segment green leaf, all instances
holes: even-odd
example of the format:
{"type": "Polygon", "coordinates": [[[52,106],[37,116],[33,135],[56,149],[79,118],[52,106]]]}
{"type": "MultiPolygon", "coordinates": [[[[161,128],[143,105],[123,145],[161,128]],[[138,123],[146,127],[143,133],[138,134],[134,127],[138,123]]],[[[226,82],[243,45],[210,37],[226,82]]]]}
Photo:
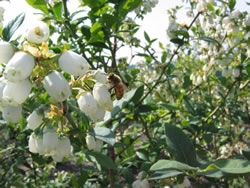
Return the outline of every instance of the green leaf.
{"type": "Polygon", "coordinates": [[[177,176],[182,174],[184,173],[176,170],[169,170],[167,171],[156,171],[152,176],[151,174],[150,180],[152,180],[163,179],[177,176]]]}
{"type": "Polygon", "coordinates": [[[49,14],[48,7],[47,9],[47,4],[46,0],[26,0],[27,3],[33,7],[33,8],[38,9],[45,13],[47,15],[49,14]]]}
{"type": "Polygon", "coordinates": [[[52,9],[53,12],[56,19],[57,18],[59,20],[63,19],[62,18],[62,2],[59,2],[55,4],[52,9]]]}
{"type": "Polygon", "coordinates": [[[219,170],[208,170],[210,171],[202,172],[198,172],[197,175],[202,176],[204,176],[212,178],[219,178],[217,179],[227,176],[227,174],[219,170]]]}
{"type": "Polygon", "coordinates": [[[196,170],[194,171],[198,170],[198,168],[192,167],[188,165],[177,161],[171,160],[160,160],[158,161],[154,164],[151,166],[150,170],[152,171],[156,171],[169,169],[182,170],[180,171],[185,170],[196,170]]]}
{"type": "Polygon", "coordinates": [[[174,38],[170,40],[171,42],[179,45],[183,45],[184,43],[185,42],[181,39],[177,38],[174,38]]]}
{"type": "Polygon", "coordinates": [[[189,38],[189,34],[188,31],[184,30],[176,30],[178,31],[174,31],[175,36],[182,36],[186,38],[189,38]]]}
{"type": "Polygon", "coordinates": [[[213,5],[211,3],[207,3],[207,8],[211,11],[213,12],[215,10],[213,5]]]}
{"type": "Polygon", "coordinates": [[[215,39],[210,37],[204,36],[206,37],[200,37],[197,39],[203,40],[207,42],[218,44],[220,46],[222,45],[215,39]]]}
{"type": "Polygon", "coordinates": [[[130,100],[132,102],[135,104],[137,104],[143,95],[144,93],[144,85],[141,86],[135,89],[135,93],[134,94],[130,100]]]}
{"type": "Polygon", "coordinates": [[[95,157],[96,160],[102,167],[107,168],[111,168],[115,169],[116,167],[113,161],[108,156],[104,155],[101,153],[90,151],[89,151],[85,154],[88,155],[95,157]]]}
{"type": "Polygon", "coordinates": [[[194,147],[190,138],[179,128],[178,127],[166,124],[165,126],[166,132],[166,137],[167,149],[177,161],[193,166],[197,166],[198,164],[197,160],[196,159],[196,153],[194,147]]]}
{"type": "Polygon", "coordinates": [[[146,40],[146,41],[150,43],[150,38],[146,31],[144,31],[144,37],[146,40]]]}
{"type": "Polygon", "coordinates": [[[21,13],[18,15],[6,25],[3,29],[2,34],[3,38],[5,41],[9,41],[15,32],[21,25],[23,22],[25,17],[25,13],[21,13]]]}
{"type": "Polygon", "coordinates": [[[116,140],[115,139],[115,135],[109,128],[101,127],[96,127],[93,129],[94,130],[90,132],[90,136],[91,135],[109,144],[113,146],[114,145],[116,140]]]}
{"type": "Polygon", "coordinates": [[[243,174],[250,173],[250,161],[239,159],[220,159],[211,164],[204,170],[202,171],[206,172],[207,171],[216,169],[226,173],[235,174],[243,174]]]}
{"type": "Polygon", "coordinates": [[[131,11],[138,7],[142,2],[142,0],[123,0],[119,7],[118,12],[119,16],[123,18],[124,17],[131,11]]]}
{"type": "Polygon", "coordinates": [[[231,11],[233,10],[236,4],[236,0],[230,0],[228,4],[229,7],[231,11]]]}

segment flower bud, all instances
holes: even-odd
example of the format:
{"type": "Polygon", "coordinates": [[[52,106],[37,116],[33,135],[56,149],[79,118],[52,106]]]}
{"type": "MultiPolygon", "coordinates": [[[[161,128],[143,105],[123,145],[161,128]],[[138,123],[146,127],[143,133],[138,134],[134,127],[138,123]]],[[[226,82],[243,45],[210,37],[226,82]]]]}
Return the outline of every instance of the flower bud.
{"type": "Polygon", "coordinates": [[[77,76],[83,76],[89,69],[89,65],[86,59],[74,52],[69,50],[69,51],[64,52],[60,57],[58,61],[59,63],[60,68],[64,71],[72,75],[77,76]]]}
{"type": "Polygon", "coordinates": [[[202,78],[199,74],[196,78],[196,85],[200,85],[202,82],[202,78]]]}
{"type": "Polygon", "coordinates": [[[96,112],[89,115],[91,119],[95,122],[97,122],[104,121],[105,113],[106,112],[104,108],[98,105],[97,104],[97,108],[96,112]]]}
{"type": "Polygon", "coordinates": [[[236,78],[240,76],[240,70],[238,68],[234,68],[232,71],[232,74],[234,78],[236,78]]]}
{"type": "Polygon", "coordinates": [[[90,135],[87,135],[86,138],[86,143],[89,150],[95,150],[96,146],[96,142],[94,137],[90,135]]]}
{"type": "Polygon", "coordinates": [[[231,12],[230,19],[235,19],[239,18],[239,17],[241,13],[239,10],[235,10],[231,12]]]}
{"type": "Polygon", "coordinates": [[[43,141],[43,137],[42,136],[38,136],[35,138],[35,142],[36,150],[40,155],[42,155],[46,154],[46,148],[44,146],[43,141]]]}
{"type": "Polygon", "coordinates": [[[97,103],[106,110],[108,111],[112,111],[113,107],[113,102],[111,98],[111,94],[109,92],[107,88],[104,84],[98,83],[97,82],[94,86],[93,91],[93,95],[97,103]]]}
{"type": "Polygon", "coordinates": [[[27,98],[28,97],[30,92],[32,88],[32,85],[29,80],[22,80],[24,81],[12,82],[7,82],[6,86],[4,87],[3,94],[3,100],[5,100],[8,104],[13,105],[19,105],[23,103],[27,98]]]}
{"type": "Polygon", "coordinates": [[[94,98],[90,92],[85,92],[84,90],[80,90],[79,93],[82,93],[83,92],[83,94],[81,94],[78,100],[77,99],[78,105],[79,107],[81,111],[82,111],[87,115],[89,116],[95,113],[96,113],[97,109],[97,104],[94,98]]]}
{"type": "Polygon", "coordinates": [[[6,85],[6,81],[7,82],[2,76],[0,79],[0,110],[2,108],[5,103],[3,99],[3,91],[6,85]]]}
{"type": "Polygon", "coordinates": [[[2,115],[4,120],[8,122],[14,123],[18,123],[20,121],[22,114],[22,107],[20,106],[8,106],[10,105],[6,106],[2,109],[2,115]]]}
{"type": "Polygon", "coordinates": [[[30,25],[29,26],[26,31],[26,37],[28,41],[32,43],[39,44],[47,40],[49,36],[49,28],[47,24],[41,21],[36,21],[30,25]]]}
{"type": "Polygon", "coordinates": [[[55,102],[61,102],[67,99],[71,94],[70,86],[69,85],[67,81],[61,73],[55,71],[46,76],[43,81],[43,85],[45,89],[55,102]]]}
{"type": "Polygon", "coordinates": [[[46,127],[43,131],[43,142],[44,150],[45,150],[47,154],[54,153],[58,142],[58,136],[55,129],[53,127],[49,126],[50,127],[46,127]]]}
{"type": "Polygon", "coordinates": [[[103,146],[103,141],[98,139],[96,139],[96,146],[94,150],[94,151],[99,152],[100,152],[103,146]]]}
{"type": "Polygon", "coordinates": [[[56,154],[52,155],[53,160],[57,162],[61,162],[65,156],[66,157],[69,156],[71,152],[71,145],[70,141],[67,137],[63,137],[65,138],[58,139],[58,142],[56,148],[55,153],[56,154]]]}
{"type": "Polygon", "coordinates": [[[4,74],[5,78],[9,81],[10,81],[14,82],[23,80],[29,77],[35,65],[35,63],[34,58],[30,55],[24,52],[17,52],[10,60],[7,65],[4,74]]]}
{"type": "Polygon", "coordinates": [[[99,69],[99,70],[96,71],[94,75],[94,79],[98,82],[103,84],[107,84],[107,74],[103,71],[99,69]]]}
{"type": "Polygon", "coordinates": [[[150,187],[149,183],[147,179],[143,179],[145,180],[142,180],[140,184],[140,188],[150,188],[150,187]]]}
{"type": "Polygon", "coordinates": [[[141,188],[140,183],[141,185],[141,181],[139,180],[137,180],[133,182],[132,187],[135,188],[141,188]]]}
{"type": "Polygon", "coordinates": [[[9,43],[4,41],[0,41],[0,64],[7,64],[8,62],[12,57],[13,56],[15,51],[14,50],[13,46],[9,43]]]}
{"type": "Polygon", "coordinates": [[[36,143],[35,145],[36,141],[35,136],[34,134],[31,134],[29,138],[28,147],[29,147],[29,151],[33,153],[38,153],[36,147],[36,143]]]}
{"type": "Polygon", "coordinates": [[[172,22],[171,22],[168,27],[167,32],[167,34],[170,40],[177,37],[177,34],[176,36],[175,31],[177,31],[179,27],[178,25],[172,22]]]}
{"type": "Polygon", "coordinates": [[[34,130],[40,126],[43,122],[43,116],[40,114],[39,113],[37,110],[35,110],[28,116],[27,120],[28,124],[27,125],[28,128],[34,130]]]}

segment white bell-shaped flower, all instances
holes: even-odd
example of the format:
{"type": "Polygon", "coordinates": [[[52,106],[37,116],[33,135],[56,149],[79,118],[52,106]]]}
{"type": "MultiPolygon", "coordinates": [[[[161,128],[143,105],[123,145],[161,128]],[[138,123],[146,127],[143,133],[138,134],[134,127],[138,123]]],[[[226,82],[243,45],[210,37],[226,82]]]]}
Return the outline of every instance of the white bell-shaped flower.
{"type": "Polygon", "coordinates": [[[57,162],[61,162],[65,156],[66,157],[69,156],[71,152],[71,145],[70,141],[67,137],[63,137],[65,138],[58,139],[58,142],[56,148],[55,153],[56,154],[52,155],[53,160],[57,162]]]}
{"type": "Polygon", "coordinates": [[[94,79],[98,82],[103,84],[107,84],[108,83],[107,78],[107,74],[103,71],[99,69],[99,70],[96,71],[94,75],[94,79]]]}
{"type": "Polygon", "coordinates": [[[143,179],[140,183],[140,188],[150,188],[150,187],[149,183],[147,179],[143,179]]]}
{"type": "Polygon", "coordinates": [[[106,110],[108,111],[112,111],[113,107],[113,101],[112,101],[110,92],[109,92],[107,87],[104,84],[98,83],[97,82],[94,86],[93,91],[93,95],[98,104],[106,110]]]}
{"type": "Polygon", "coordinates": [[[12,106],[6,105],[8,106],[3,107],[2,112],[3,119],[8,122],[14,123],[18,123],[20,121],[22,114],[22,107],[20,106],[12,106]]]}
{"type": "Polygon", "coordinates": [[[28,147],[29,147],[29,151],[33,153],[38,153],[36,147],[36,139],[34,134],[31,134],[29,138],[28,147]]]}
{"type": "Polygon", "coordinates": [[[94,137],[90,135],[87,135],[86,138],[86,143],[89,150],[95,150],[96,146],[96,142],[94,137]]]}
{"type": "Polygon", "coordinates": [[[104,108],[98,105],[97,104],[97,108],[96,112],[89,115],[91,119],[95,122],[105,121],[104,120],[105,114],[106,112],[104,108]]]}
{"type": "Polygon", "coordinates": [[[0,64],[7,64],[10,59],[11,59],[14,54],[15,51],[13,47],[10,43],[4,41],[0,41],[0,64]]]}
{"type": "Polygon", "coordinates": [[[35,61],[33,57],[30,55],[24,52],[17,52],[10,60],[7,65],[4,74],[5,78],[9,81],[15,82],[18,81],[23,80],[29,77],[35,65],[35,61]]]}
{"type": "Polygon", "coordinates": [[[199,74],[196,78],[196,81],[195,85],[200,85],[201,84],[203,80],[201,76],[199,74]]]}
{"type": "Polygon", "coordinates": [[[32,88],[32,85],[29,80],[26,79],[26,80],[15,82],[7,82],[6,86],[4,87],[3,94],[3,100],[5,100],[8,104],[13,105],[19,105],[23,103],[27,98],[28,97],[30,92],[32,88]]]}
{"type": "Polygon", "coordinates": [[[58,143],[58,136],[55,129],[53,127],[49,126],[50,127],[46,127],[43,131],[43,145],[47,154],[52,154],[50,153],[54,154],[58,143]]]}
{"type": "Polygon", "coordinates": [[[234,78],[236,78],[240,76],[240,69],[236,68],[232,69],[232,74],[234,78]]]}
{"type": "Polygon", "coordinates": [[[96,146],[94,150],[94,151],[99,152],[100,152],[103,146],[103,141],[98,139],[96,139],[96,146]]]}
{"type": "Polygon", "coordinates": [[[43,136],[38,136],[35,138],[35,142],[36,150],[40,155],[43,155],[47,153],[46,148],[43,143],[43,136]]]}
{"type": "Polygon", "coordinates": [[[41,114],[36,110],[35,110],[28,116],[27,120],[28,124],[27,125],[28,128],[34,130],[40,126],[43,122],[43,115],[41,114]]]}
{"type": "Polygon", "coordinates": [[[36,22],[31,23],[27,29],[26,32],[26,37],[28,41],[32,43],[39,44],[47,40],[49,36],[49,28],[47,24],[41,21],[34,21],[36,22]]]}
{"type": "Polygon", "coordinates": [[[60,68],[64,71],[72,75],[77,76],[82,76],[87,73],[87,72],[89,69],[89,65],[85,58],[84,58],[80,55],[74,52],[69,50],[69,51],[64,52],[60,57],[58,61],[59,63],[60,68]]]}
{"type": "Polygon", "coordinates": [[[1,110],[5,103],[3,99],[3,91],[6,85],[6,81],[7,82],[2,76],[0,79],[0,110],[1,110]]]}
{"type": "Polygon", "coordinates": [[[61,102],[67,99],[71,94],[70,86],[69,85],[67,81],[61,73],[55,71],[46,76],[43,81],[43,85],[45,89],[55,102],[61,102]]]}
{"type": "Polygon", "coordinates": [[[141,181],[139,180],[137,180],[133,182],[132,185],[133,188],[142,188],[140,187],[141,181]]]}
{"type": "Polygon", "coordinates": [[[90,115],[95,113],[97,110],[97,104],[94,98],[90,92],[85,92],[84,90],[80,90],[79,93],[82,93],[77,101],[78,103],[78,105],[81,111],[83,111],[86,115],[90,116],[90,115]]]}
{"type": "Polygon", "coordinates": [[[168,36],[170,40],[177,37],[176,33],[175,33],[179,28],[179,26],[175,23],[171,22],[168,27],[167,32],[167,36],[168,36]]]}

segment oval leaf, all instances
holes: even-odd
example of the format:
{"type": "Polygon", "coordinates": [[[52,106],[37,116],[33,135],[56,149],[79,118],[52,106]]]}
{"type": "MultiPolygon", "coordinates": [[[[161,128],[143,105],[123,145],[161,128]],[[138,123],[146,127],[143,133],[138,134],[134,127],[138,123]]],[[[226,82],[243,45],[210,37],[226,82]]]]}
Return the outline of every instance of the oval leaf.
{"type": "Polygon", "coordinates": [[[3,38],[5,41],[9,41],[15,32],[21,25],[23,22],[25,17],[25,13],[21,13],[18,15],[6,25],[3,29],[2,34],[3,38]]]}
{"type": "Polygon", "coordinates": [[[192,142],[188,136],[179,128],[178,127],[166,124],[165,127],[166,131],[166,135],[167,149],[173,156],[176,160],[190,165],[193,166],[197,166],[198,164],[197,160],[196,159],[196,153],[193,145],[192,142]]]}
{"type": "Polygon", "coordinates": [[[158,161],[154,164],[152,165],[150,169],[151,171],[164,170],[168,169],[185,170],[198,170],[198,168],[192,167],[188,165],[177,161],[171,160],[160,160],[158,161]]]}

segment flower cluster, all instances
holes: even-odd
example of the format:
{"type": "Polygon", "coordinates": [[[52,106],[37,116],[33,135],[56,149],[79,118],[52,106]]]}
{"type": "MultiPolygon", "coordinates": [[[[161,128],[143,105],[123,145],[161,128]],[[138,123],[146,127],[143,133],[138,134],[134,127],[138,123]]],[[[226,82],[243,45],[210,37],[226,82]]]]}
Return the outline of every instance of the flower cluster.
{"type": "MultiPolygon", "coordinates": [[[[47,63],[46,58],[50,57],[51,52],[49,52],[46,43],[49,36],[49,29],[48,25],[41,21],[36,21],[30,25],[26,32],[27,45],[23,47],[23,51],[16,52],[11,44],[7,42],[0,42],[0,62],[3,67],[3,75],[0,79],[0,106],[2,109],[2,114],[5,121],[14,123],[18,123],[22,115],[22,105],[29,96],[33,86],[42,86],[51,98],[51,102],[55,104],[60,103],[66,100],[71,96],[77,98],[79,109],[96,122],[104,120],[105,112],[113,110],[113,103],[109,89],[112,87],[107,78],[107,74],[101,70],[93,71],[89,70],[89,65],[85,58],[70,50],[64,51],[57,56],[58,64],[49,66],[44,64],[47,63]],[[68,73],[71,77],[71,82],[68,82],[64,75],[68,73]],[[80,90],[75,97],[73,90],[80,90]],[[43,70],[41,76],[38,70],[43,70]]],[[[29,148],[30,152],[42,155],[51,156],[56,161],[61,161],[71,153],[71,147],[70,140],[64,136],[60,136],[61,132],[65,135],[64,130],[58,128],[54,125],[64,122],[63,111],[56,105],[52,105],[49,112],[45,111],[48,109],[35,109],[27,118],[27,128],[34,131],[29,138],[29,148]]],[[[102,141],[88,135],[86,139],[88,149],[96,151],[100,151],[103,145],[102,141]]]]}
{"type": "Polygon", "coordinates": [[[53,156],[52,157],[56,162],[60,162],[62,161],[64,157],[68,157],[70,155],[71,151],[71,145],[70,140],[66,137],[58,138],[56,131],[53,127],[46,127],[43,131],[43,135],[39,135],[31,134],[29,138],[29,151],[33,153],[38,153],[41,155],[53,156]]]}
{"type": "Polygon", "coordinates": [[[142,10],[143,14],[146,14],[152,12],[152,8],[153,8],[157,5],[159,1],[157,0],[144,0],[141,6],[136,9],[135,10],[135,11],[138,15],[142,10]]]}

